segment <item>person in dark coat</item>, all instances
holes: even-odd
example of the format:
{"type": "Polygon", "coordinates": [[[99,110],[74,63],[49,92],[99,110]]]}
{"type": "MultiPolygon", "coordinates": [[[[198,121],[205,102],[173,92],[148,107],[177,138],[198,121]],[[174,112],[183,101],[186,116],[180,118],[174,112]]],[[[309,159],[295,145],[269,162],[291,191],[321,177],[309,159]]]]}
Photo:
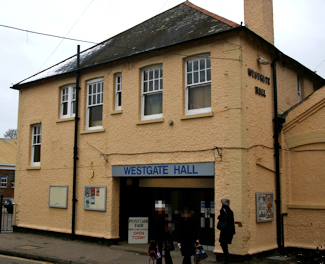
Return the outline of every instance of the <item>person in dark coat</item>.
{"type": "Polygon", "coordinates": [[[227,221],[227,225],[225,228],[221,229],[219,241],[225,256],[225,263],[229,263],[229,257],[228,244],[231,244],[233,237],[235,233],[234,216],[233,212],[232,211],[229,207],[230,203],[229,199],[225,198],[221,199],[222,207],[220,211],[220,215],[218,217],[219,221],[225,222],[223,221],[227,221]]]}
{"type": "Polygon", "coordinates": [[[182,220],[179,227],[179,236],[180,242],[179,240],[178,246],[181,250],[181,253],[184,258],[182,264],[191,264],[191,258],[195,253],[195,244],[196,240],[198,242],[196,230],[195,225],[191,218],[191,213],[186,208],[182,213],[181,218],[182,216],[182,220]]]}

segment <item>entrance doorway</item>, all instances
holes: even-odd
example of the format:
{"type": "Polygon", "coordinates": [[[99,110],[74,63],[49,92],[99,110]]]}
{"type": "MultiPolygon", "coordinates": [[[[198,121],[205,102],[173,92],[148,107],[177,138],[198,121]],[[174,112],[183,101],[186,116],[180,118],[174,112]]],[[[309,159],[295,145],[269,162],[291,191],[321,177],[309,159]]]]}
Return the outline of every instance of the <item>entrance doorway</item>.
{"type": "Polygon", "coordinates": [[[186,209],[190,212],[194,223],[193,229],[196,233],[202,245],[208,246],[207,250],[213,250],[215,241],[215,231],[214,188],[168,188],[138,187],[138,179],[132,179],[132,184],[128,184],[128,180],[124,178],[120,178],[121,182],[120,203],[120,239],[126,241],[128,238],[128,217],[149,217],[149,237],[150,235],[150,219],[153,219],[155,215],[155,204],[163,202],[167,206],[168,221],[173,239],[174,241],[178,241],[178,225],[181,221],[181,213],[186,209]]]}

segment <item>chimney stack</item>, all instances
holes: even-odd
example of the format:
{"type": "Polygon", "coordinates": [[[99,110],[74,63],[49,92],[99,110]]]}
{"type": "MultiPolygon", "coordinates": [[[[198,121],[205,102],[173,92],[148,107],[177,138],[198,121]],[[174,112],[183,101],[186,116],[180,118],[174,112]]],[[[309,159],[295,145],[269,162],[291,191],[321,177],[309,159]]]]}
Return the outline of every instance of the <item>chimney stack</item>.
{"type": "Polygon", "coordinates": [[[274,40],[273,17],[273,4],[272,0],[244,0],[244,12],[245,26],[264,39],[274,45],[274,40]]]}

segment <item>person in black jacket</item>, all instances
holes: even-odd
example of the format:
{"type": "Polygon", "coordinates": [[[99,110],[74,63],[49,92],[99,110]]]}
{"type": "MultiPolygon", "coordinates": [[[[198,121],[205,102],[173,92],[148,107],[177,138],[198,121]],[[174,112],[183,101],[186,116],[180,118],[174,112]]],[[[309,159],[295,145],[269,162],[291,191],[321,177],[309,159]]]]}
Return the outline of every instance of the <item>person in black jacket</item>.
{"type": "Polygon", "coordinates": [[[191,213],[186,207],[185,209],[181,214],[182,220],[179,226],[179,240],[178,247],[180,248],[182,256],[183,256],[183,260],[182,264],[191,264],[191,258],[195,253],[195,241],[200,242],[197,238],[197,234],[194,222],[193,221],[191,213]]]}
{"type": "Polygon", "coordinates": [[[225,198],[221,199],[222,207],[220,211],[220,215],[218,217],[219,221],[224,222],[226,222],[226,227],[225,227],[221,229],[219,241],[224,253],[225,259],[225,263],[229,263],[229,257],[228,244],[231,244],[233,237],[234,233],[235,235],[234,215],[232,211],[229,207],[230,203],[229,199],[225,198]]]}

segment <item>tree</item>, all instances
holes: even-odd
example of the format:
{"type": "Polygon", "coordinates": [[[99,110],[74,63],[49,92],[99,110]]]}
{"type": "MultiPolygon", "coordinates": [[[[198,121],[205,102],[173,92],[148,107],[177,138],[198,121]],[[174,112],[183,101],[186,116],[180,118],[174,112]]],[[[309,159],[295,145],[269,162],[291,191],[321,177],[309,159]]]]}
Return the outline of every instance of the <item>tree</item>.
{"type": "Polygon", "coordinates": [[[4,133],[4,137],[8,139],[17,139],[17,129],[10,129],[8,130],[4,133]]]}

